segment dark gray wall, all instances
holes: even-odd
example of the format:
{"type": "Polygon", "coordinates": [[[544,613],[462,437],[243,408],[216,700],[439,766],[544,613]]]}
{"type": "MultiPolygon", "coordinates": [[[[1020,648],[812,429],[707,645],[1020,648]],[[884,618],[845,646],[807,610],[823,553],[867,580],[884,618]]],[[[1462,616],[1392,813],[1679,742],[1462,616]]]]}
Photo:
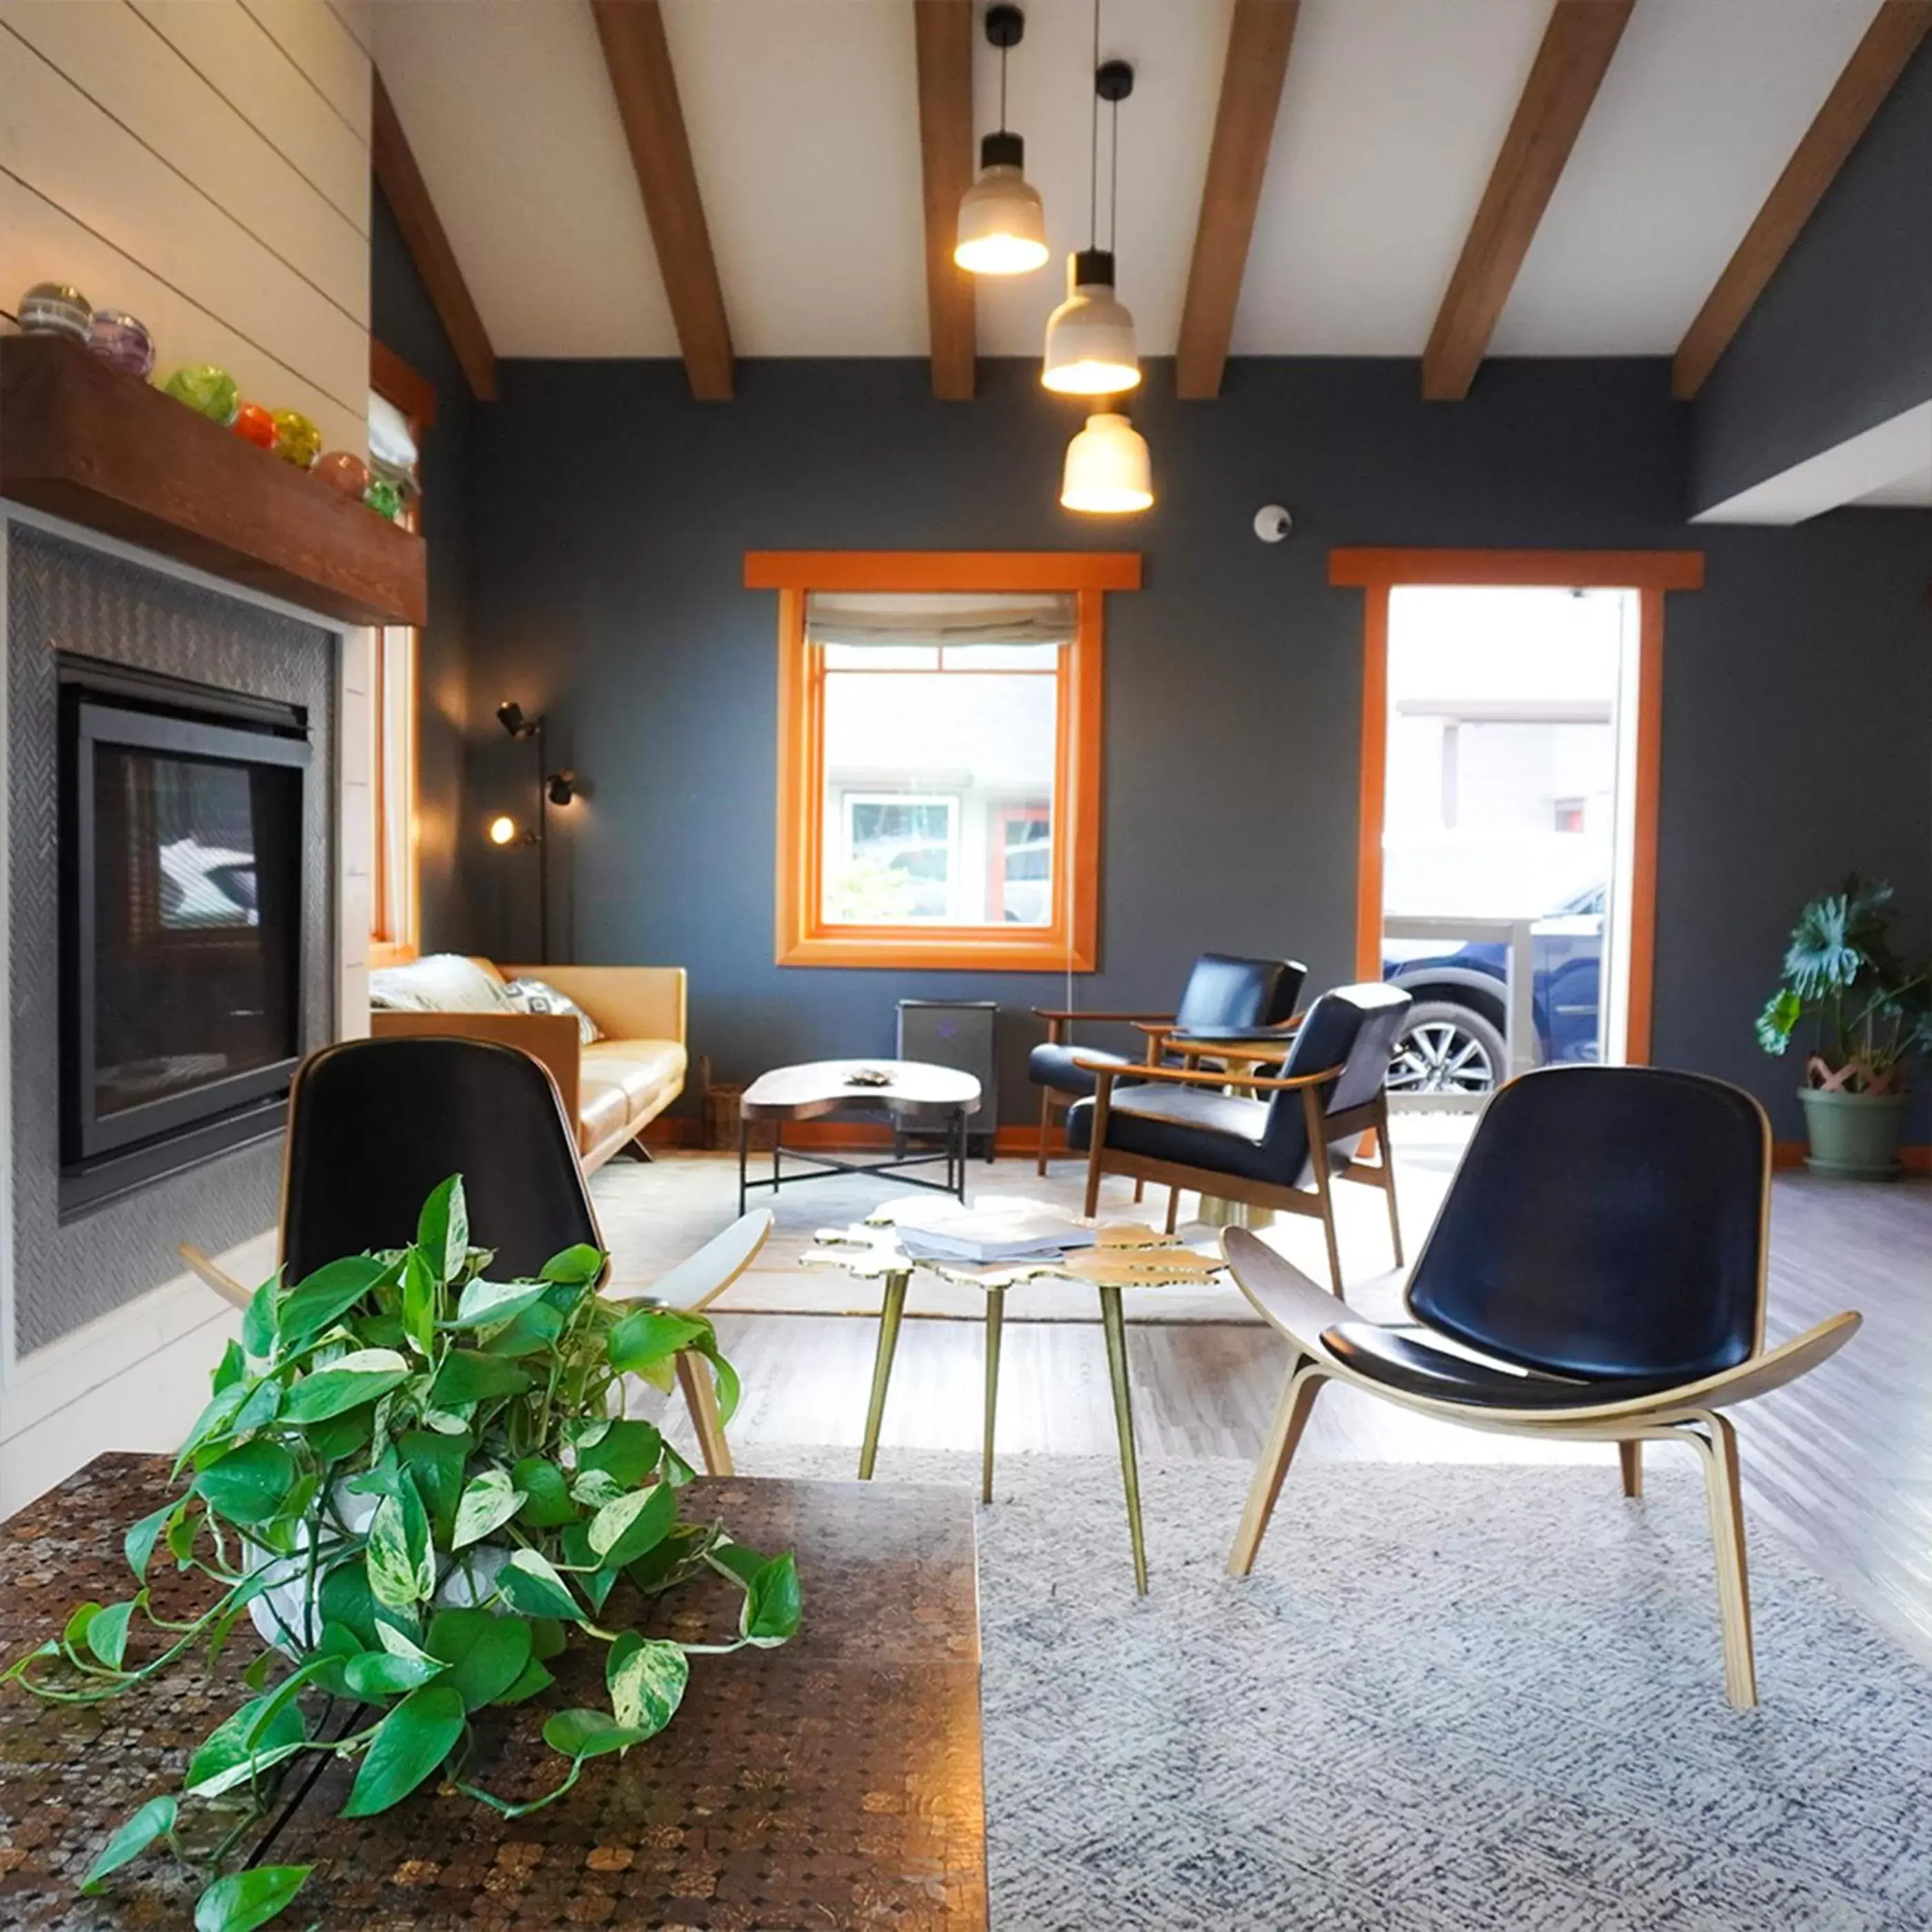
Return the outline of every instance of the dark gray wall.
{"type": "MultiPolygon", "coordinates": [[[[1146,517],[1102,523],[1058,510],[1058,466],[1078,414],[1041,392],[1032,362],[982,363],[978,401],[936,404],[922,362],[747,362],[735,402],[694,404],[676,364],[506,363],[501,400],[478,416],[471,817],[524,800],[526,763],[487,716],[502,695],[550,712],[557,754],[589,783],[551,853],[560,957],[688,966],[694,1046],[731,1078],[790,1059],[888,1051],[896,997],[996,994],[1005,1009],[1006,1117],[1024,1117],[1025,1008],[1064,1002],[1058,978],[776,968],[772,962],[776,598],[740,588],[749,548],[1140,548],[1147,588],[1108,598],[1102,970],[1076,987],[1090,1006],[1161,1006],[1201,948],[1300,956],[1318,986],[1352,974],[1362,599],[1325,582],[1331,544],[1704,548],[1709,587],[1670,599],[1666,680],[1655,1055],[1743,1081],[1771,1103],[1780,1134],[1797,1133],[1796,1067],[1765,1061],[1750,1034],[1798,905],[1854,863],[1898,880],[1917,945],[1928,941],[1928,530],[1925,513],[1844,512],[1793,531],[1690,530],[1682,524],[1687,413],[1671,404],[1662,362],[1491,362],[1466,404],[1424,405],[1412,362],[1235,362],[1220,403],[1178,404],[1160,363],[1136,412],[1153,445],[1160,502],[1146,517]],[[1251,533],[1253,511],[1274,500],[1294,508],[1297,536],[1270,548],[1251,533]]],[[[530,957],[534,886],[526,853],[496,851],[465,840],[480,944],[530,957]]]]}
{"type": "Polygon", "coordinates": [[[1705,509],[1932,398],[1932,40],[1923,44],[1706,382],[1696,404],[1691,503],[1705,509]]]}
{"type": "Polygon", "coordinates": [[[470,920],[462,900],[460,844],[464,830],[464,764],[470,628],[470,489],[472,398],[380,188],[372,186],[371,332],[432,383],[437,393],[437,421],[422,438],[423,522],[429,572],[429,619],[422,635],[419,658],[422,935],[425,950],[456,950],[467,945],[470,920]]]}

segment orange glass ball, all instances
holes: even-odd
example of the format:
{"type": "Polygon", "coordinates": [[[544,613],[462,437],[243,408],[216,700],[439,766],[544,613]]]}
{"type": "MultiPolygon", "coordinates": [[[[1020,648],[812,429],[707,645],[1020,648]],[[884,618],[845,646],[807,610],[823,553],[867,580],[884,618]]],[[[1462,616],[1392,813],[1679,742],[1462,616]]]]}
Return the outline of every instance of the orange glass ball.
{"type": "Polygon", "coordinates": [[[326,484],[352,500],[360,503],[371,479],[369,469],[360,458],[346,451],[334,451],[322,455],[315,464],[314,473],[326,484]]]}
{"type": "Polygon", "coordinates": [[[273,449],[276,439],[276,426],[272,412],[254,401],[240,404],[231,425],[233,433],[262,449],[273,449]]]}

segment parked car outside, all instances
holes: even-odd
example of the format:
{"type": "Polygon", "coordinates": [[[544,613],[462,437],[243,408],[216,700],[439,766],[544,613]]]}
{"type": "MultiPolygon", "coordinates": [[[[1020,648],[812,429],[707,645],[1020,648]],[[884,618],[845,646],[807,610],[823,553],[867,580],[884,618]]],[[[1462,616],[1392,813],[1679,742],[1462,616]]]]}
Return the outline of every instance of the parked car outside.
{"type": "MultiPolygon", "coordinates": [[[[1472,940],[1460,944],[1384,938],[1383,978],[1408,992],[1414,1003],[1392,1060],[1388,1084],[1390,1093],[1484,1094],[1502,1084],[1509,1066],[1505,1034],[1508,946],[1500,940],[1472,940]]],[[[1532,1005],[1539,1062],[1594,1062],[1600,1056],[1601,956],[1605,887],[1600,884],[1581,891],[1533,923],[1532,929],[1532,1005]]]]}

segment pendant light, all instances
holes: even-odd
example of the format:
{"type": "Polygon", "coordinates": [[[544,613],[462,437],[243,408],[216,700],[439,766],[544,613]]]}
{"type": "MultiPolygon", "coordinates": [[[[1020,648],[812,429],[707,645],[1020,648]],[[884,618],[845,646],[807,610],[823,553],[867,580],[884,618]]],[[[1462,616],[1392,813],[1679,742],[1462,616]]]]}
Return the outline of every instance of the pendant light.
{"type": "Polygon", "coordinates": [[[1085,427],[1070,441],[1066,456],[1060,502],[1067,509],[1096,514],[1131,513],[1149,508],[1154,502],[1148,445],[1123,413],[1101,410],[1090,416],[1085,427]]]}
{"type": "Polygon", "coordinates": [[[986,38],[1000,52],[1000,128],[981,142],[981,174],[961,200],[954,260],[957,267],[974,274],[1002,276],[1030,273],[1049,259],[1041,198],[1024,176],[1024,141],[1006,128],[1007,52],[1024,35],[1024,14],[1018,6],[1002,4],[988,8],[984,23],[986,38]]]}
{"type": "Polygon", "coordinates": [[[1114,256],[1118,208],[1118,106],[1132,92],[1134,70],[1124,60],[1098,63],[1099,6],[1096,0],[1094,38],[1096,61],[1090,152],[1090,247],[1068,257],[1069,298],[1054,311],[1047,324],[1042,382],[1057,393],[1100,396],[1116,394],[1138,386],[1141,380],[1132,316],[1114,294],[1114,256]],[[1110,170],[1109,248],[1103,251],[1097,246],[1098,105],[1104,99],[1114,110],[1110,170]]]}

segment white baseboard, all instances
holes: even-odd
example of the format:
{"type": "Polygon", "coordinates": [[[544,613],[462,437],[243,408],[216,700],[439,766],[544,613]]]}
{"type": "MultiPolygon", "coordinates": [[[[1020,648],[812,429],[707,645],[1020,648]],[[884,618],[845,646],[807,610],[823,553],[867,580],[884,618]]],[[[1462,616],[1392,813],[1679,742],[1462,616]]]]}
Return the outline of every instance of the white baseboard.
{"type": "MultiPolygon", "coordinates": [[[[164,1452],[176,1448],[208,1396],[208,1374],[239,1324],[239,1313],[192,1275],[184,1274],[59,1341],[16,1361],[0,1396],[0,1520],[14,1514],[100,1453],[110,1450],[164,1452]]],[[[275,1237],[270,1231],[216,1258],[224,1270],[252,1286],[274,1268],[275,1237]]]]}

